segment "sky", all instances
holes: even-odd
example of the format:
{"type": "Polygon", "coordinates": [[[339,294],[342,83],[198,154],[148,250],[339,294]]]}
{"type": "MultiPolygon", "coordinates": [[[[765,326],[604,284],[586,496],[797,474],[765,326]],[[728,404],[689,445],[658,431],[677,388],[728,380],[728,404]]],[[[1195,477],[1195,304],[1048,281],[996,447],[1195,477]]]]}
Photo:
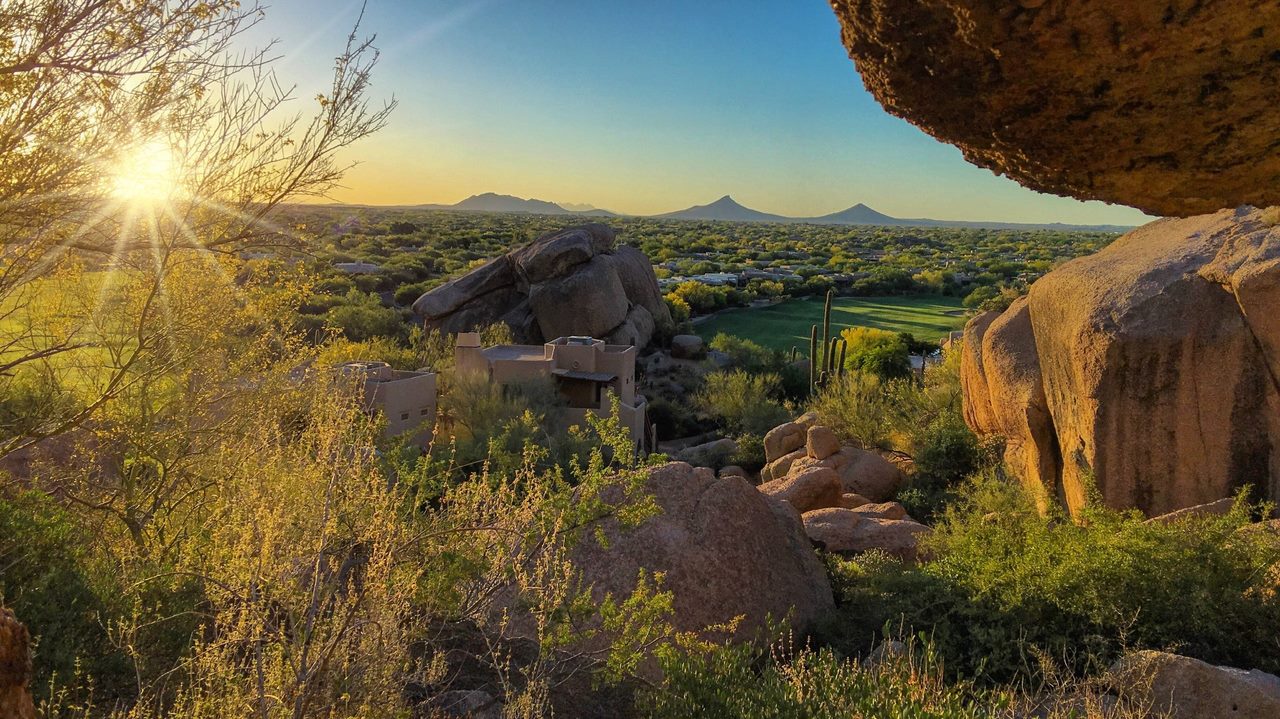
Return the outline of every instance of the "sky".
{"type": "MultiPolygon", "coordinates": [[[[331,197],[336,201],[375,204],[453,203],[483,191],[590,205],[630,214],[655,214],[711,202],[726,194],[755,209],[794,217],[828,214],[861,202],[893,216],[964,220],[1140,224],[1148,218],[1133,208],[1041,195],[965,162],[959,152],[884,111],[865,90],[841,43],[839,23],[825,0],[369,0],[362,31],[375,34],[383,56],[374,74],[373,100],[395,97],[399,104],[385,129],[352,148],[343,158],[359,162],[331,197]]],[[[265,18],[246,43],[278,39],[278,77],[305,99],[326,88],[332,63],[360,9],[360,0],[269,0],[265,18]]]]}

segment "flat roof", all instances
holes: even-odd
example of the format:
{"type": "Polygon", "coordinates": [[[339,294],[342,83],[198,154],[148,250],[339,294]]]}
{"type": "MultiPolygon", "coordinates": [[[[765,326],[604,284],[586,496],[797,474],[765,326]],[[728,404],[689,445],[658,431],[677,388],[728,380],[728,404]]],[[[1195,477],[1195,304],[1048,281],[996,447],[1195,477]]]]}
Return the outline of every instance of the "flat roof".
{"type": "Polygon", "coordinates": [[[514,360],[523,361],[536,360],[540,361],[545,360],[545,350],[543,346],[523,345],[497,345],[482,350],[482,355],[491,360],[514,360]]]}
{"type": "Polygon", "coordinates": [[[558,369],[552,371],[552,374],[558,377],[591,381],[598,382],[610,382],[617,379],[617,375],[608,373],[558,369]]]}

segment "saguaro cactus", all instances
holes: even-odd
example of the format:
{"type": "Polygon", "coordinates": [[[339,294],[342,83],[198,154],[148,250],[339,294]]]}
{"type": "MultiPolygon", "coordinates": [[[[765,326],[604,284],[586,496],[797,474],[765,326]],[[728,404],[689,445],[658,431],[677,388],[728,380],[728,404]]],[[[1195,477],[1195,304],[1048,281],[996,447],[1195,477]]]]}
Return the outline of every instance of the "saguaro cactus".
{"type": "Polygon", "coordinates": [[[811,394],[815,392],[818,380],[817,371],[818,354],[817,339],[817,325],[812,325],[811,329],[809,353],[809,381],[811,394]]]}
{"type": "Polygon", "coordinates": [[[824,355],[823,360],[823,367],[829,365],[830,360],[826,353],[828,349],[828,344],[830,340],[831,320],[831,306],[833,295],[833,291],[829,289],[826,294],[825,298],[823,316],[823,329],[822,338],[824,355]]]}
{"type": "Polygon", "coordinates": [[[846,339],[840,339],[840,346],[837,371],[839,376],[844,376],[846,369],[846,354],[848,343],[846,339]]]}

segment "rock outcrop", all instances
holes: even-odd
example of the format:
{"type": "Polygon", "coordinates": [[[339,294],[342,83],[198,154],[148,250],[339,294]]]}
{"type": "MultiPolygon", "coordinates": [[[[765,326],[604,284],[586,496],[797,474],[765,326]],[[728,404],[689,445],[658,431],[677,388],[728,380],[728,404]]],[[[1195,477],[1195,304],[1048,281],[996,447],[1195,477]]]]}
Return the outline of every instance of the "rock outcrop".
{"type": "Polygon", "coordinates": [[[423,319],[426,327],[448,333],[467,331],[499,321],[509,324],[518,343],[536,344],[563,336],[582,335],[603,339],[614,344],[648,345],[657,330],[670,331],[674,326],[648,258],[638,249],[617,245],[614,231],[606,225],[593,224],[549,234],[422,295],[413,305],[413,311],[423,319]]]}
{"type": "Polygon", "coordinates": [[[1130,232],[1097,254],[1067,263],[1035,282],[1025,303],[1016,304],[1000,317],[976,317],[967,328],[962,364],[968,421],[977,432],[1003,434],[1010,438],[1011,464],[1048,496],[1060,496],[1074,512],[1083,505],[1091,481],[1109,507],[1136,507],[1153,516],[1231,496],[1243,485],[1253,485],[1261,498],[1280,499],[1280,230],[1255,209],[1246,207],[1193,218],[1161,220],[1130,232]]]}
{"type": "Polygon", "coordinates": [[[1178,719],[1206,719],[1210,717],[1230,717],[1234,719],[1273,719],[1280,716],[1280,677],[1256,670],[1246,671],[1239,669],[1215,666],[1192,658],[1156,651],[1141,651],[1123,658],[1109,672],[1109,680],[1120,692],[1140,706],[1148,707],[1153,714],[1178,719]]]}
{"type": "Polygon", "coordinates": [[[921,536],[931,532],[929,528],[908,518],[900,519],[889,519],[853,510],[834,507],[806,512],[803,516],[804,528],[809,537],[830,552],[854,554],[876,549],[907,562],[916,562],[919,558],[919,543],[921,536]]]}
{"type": "Polygon", "coordinates": [[[869,92],[891,113],[906,119],[940,140],[958,146],[968,160],[1040,191],[1131,205],[1160,216],[1188,216],[1243,204],[1280,205],[1280,121],[1274,113],[1280,76],[1280,5],[1268,0],[1211,3],[1138,0],[1120,2],[1041,0],[830,0],[843,28],[843,40],[869,92]]]}
{"type": "Polygon", "coordinates": [[[575,551],[574,561],[599,598],[610,592],[616,597],[628,596],[634,588],[640,570],[665,574],[664,587],[675,595],[673,621],[677,631],[695,631],[743,617],[736,639],[755,639],[768,620],[790,619],[793,630],[804,635],[817,619],[833,607],[832,590],[824,570],[804,532],[799,513],[788,504],[768,498],[741,477],[716,478],[710,469],[698,469],[675,461],[650,470],[643,488],[652,495],[662,511],[631,530],[622,528],[614,518],[600,522],[608,545],[598,544],[589,530],[575,551]]]}
{"type": "Polygon", "coordinates": [[[35,713],[29,689],[32,671],[30,649],[30,636],[26,628],[9,609],[0,606],[0,717],[7,719],[34,719],[35,713]]]}

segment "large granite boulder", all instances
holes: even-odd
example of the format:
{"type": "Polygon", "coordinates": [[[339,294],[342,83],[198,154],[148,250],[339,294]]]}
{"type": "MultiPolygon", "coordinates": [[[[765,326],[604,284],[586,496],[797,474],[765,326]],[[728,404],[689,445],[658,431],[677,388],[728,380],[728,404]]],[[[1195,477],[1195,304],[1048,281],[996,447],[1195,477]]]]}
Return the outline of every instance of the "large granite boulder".
{"type": "Polygon", "coordinates": [[[831,468],[819,467],[761,484],[758,489],[761,493],[781,501],[785,501],[801,513],[817,509],[840,506],[843,494],[839,476],[831,468]]]}
{"type": "Polygon", "coordinates": [[[1254,719],[1273,719],[1280,716],[1280,677],[1257,670],[1244,671],[1236,668],[1215,666],[1192,658],[1158,651],[1140,651],[1123,658],[1111,668],[1108,678],[1118,691],[1137,705],[1147,707],[1153,714],[1171,719],[1207,719],[1211,718],[1254,719]]]}
{"type": "Polygon", "coordinates": [[[906,517],[902,519],[890,519],[859,511],[841,508],[826,508],[806,512],[802,518],[806,534],[827,551],[844,554],[856,554],[874,550],[879,550],[907,562],[914,562],[920,559],[920,539],[931,532],[928,527],[906,517]]]}
{"type": "Polygon", "coordinates": [[[843,28],[843,40],[869,92],[891,113],[909,120],[936,138],[959,147],[969,161],[1040,191],[1132,205],[1155,215],[1186,216],[1244,204],[1280,205],[1280,119],[1275,112],[1280,72],[1280,4],[1267,0],[1224,2],[1006,0],[830,0],[843,28]]]}
{"type": "Polygon", "coordinates": [[[640,571],[665,574],[664,587],[674,593],[674,626],[678,631],[698,631],[742,617],[734,639],[755,640],[771,621],[788,618],[799,635],[809,631],[817,619],[833,607],[832,590],[824,570],[804,532],[799,513],[787,503],[767,498],[741,477],[716,478],[711,469],[696,469],[685,463],[675,462],[650,469],[643,488],[652,495],[662,512],[627,530],[611,517],[598,524],[607,541],[602,545],[595,538],[595,527],[590,527],[572,557],[597,596],[625,597],[633,591],[640,571]]]}
{"type": "Polygon", "coordinates": [[[1242,485],[1253,485],[1261,498],[1280,499],[1280,261],[1280,231],[1252,207],[1190,218],[1161,220],[1131,232],[1097,254],[1066,263],[1033,284],[1027,302],[1012,306],[1000,319],[978,318],[971,322],[962,359],[967,419],[977,432],[1007,434],[1023,458],[1010,462],[1048,495],[1059,494],[1073,512],[1083,505],[1091,482],[1107,506],[1141,509],[1152,516],[1233,496],[1242,485]]]}
{"type": "Polygon", "coordinates": [[[0,607],[0,717],[7,719],[34,719],[35,711],[29,690],[32,670],[30,648],[30,635],[25,627],[8,608],[0,607]]]}
{"type": "Polygon", "coordinates": [[[593,224],[549,234],[422,295],[413,305],[414,312],[424,320],[425,327],[448,333],[470,331],[499,321],[509,325],[517,342],[535,344],[570,335],[592,336],[617,344],[647,345],[657,331],[669,332],[674,323],[658,289],[652,266],[640,250],[617,246],[614,230],[603,224],[593,224]]]}

